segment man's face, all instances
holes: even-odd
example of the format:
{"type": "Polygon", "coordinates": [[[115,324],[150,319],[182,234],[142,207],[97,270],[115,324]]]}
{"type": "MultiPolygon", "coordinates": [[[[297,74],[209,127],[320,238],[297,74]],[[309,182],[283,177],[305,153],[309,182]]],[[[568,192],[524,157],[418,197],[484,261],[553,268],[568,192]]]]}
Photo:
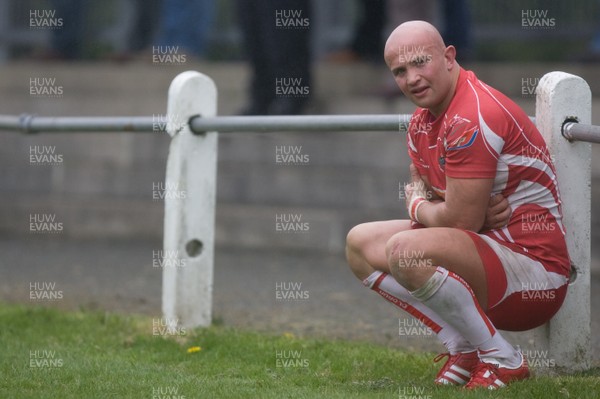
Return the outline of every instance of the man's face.
{"type": "Polygon", "coordinates": [[[397,84],[406,97],[417,106],[430,109],[436,115],[442,112],[445,105],[445,101],[450,94],[452,79],[448,69],[449,58],[446,49],[434,45],[392,44],[386,47],[385,60],[393,74],[397,84]]]}

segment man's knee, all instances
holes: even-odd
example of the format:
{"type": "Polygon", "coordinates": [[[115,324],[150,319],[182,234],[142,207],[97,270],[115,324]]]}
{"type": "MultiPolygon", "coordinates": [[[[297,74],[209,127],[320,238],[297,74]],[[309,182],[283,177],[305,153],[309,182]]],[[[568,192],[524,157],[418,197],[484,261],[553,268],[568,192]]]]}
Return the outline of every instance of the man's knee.
{"type": "Polygon", "coordinates": [[[398,266],[399,262],[410,247],[410,235],[402,232],[392,236],[387,242],[385,247],[386,255],[388,262],[389,266],[394,269],[398,266]]]}
{"type": "Polygon", "coordinates": [[[391,237],[386,244],[386,256],[391,273],[401,282],[408,282],[416,274],[423,271],[424,267],[432,266],[431,260],[427,258],[425,251],[421,250],[418,240],[409,232],[402,232],[391,237]]]}
{"type": "Polygon", "coordinates": [[[352,253],[357,254],[361,253],[364,247],[367,243],[368,234],[366,233],[367,228],[366,224],[360,224],[353,227],[348,233],[346,237],[346,253],[347,257],[352,253]]]}
{"type": "Polygon", "coordinates": [[[346,240],[346,256],[348,264],[355,276],[361,280],[367,277],[372,272],[371,268],[367,262],[365,254],[366,249],[369,244],[369,239],[368,228],[365,224],[361,224],[354,227],[348,232],[346,240]]]}

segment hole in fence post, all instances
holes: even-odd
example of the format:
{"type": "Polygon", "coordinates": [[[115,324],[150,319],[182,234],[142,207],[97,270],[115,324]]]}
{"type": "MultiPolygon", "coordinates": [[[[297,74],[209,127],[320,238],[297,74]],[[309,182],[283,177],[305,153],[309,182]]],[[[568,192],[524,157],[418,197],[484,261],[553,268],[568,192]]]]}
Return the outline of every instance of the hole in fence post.
{"type": "Polygon", "coordinates": [[[191,257],[196,257],[200,255],[202,253],[203,249],[203,242],[197,239],[192,239],[186,243],[185,250],[186,248],[186,253],[191,257]]]}
{"type": "Polygon", "coordinates": [[[575,116],[568,116],[563,122],[561,126],[561,132],[562,136],[570,142],[571,142],[575,141],[570,137],[565,130],[566,125],[569,123],[579,123],[579,119],[575,116]]]}
{"type": "Polygon", "coordinates": [[[574,283],[577,280],[578,276],[578,272],[577,267],[573,264],[571,264],[571,268],[570,273],[569,280],[568,284],[570,285],[574,283]]]}

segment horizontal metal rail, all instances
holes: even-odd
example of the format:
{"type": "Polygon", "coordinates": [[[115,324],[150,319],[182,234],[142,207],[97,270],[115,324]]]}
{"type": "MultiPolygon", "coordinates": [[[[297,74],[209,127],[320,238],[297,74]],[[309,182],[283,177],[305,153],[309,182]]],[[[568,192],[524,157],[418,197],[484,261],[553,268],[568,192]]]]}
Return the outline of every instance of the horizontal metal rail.
{"type": "MultiPolygon", "coordinates": [[[[383,115],[327,115],[305,116],[223,116],[207,118],[196,117],[191,119],[191,128],[194,133],[200,133],[208,131],[229,132],[243,132],[247,131],[260,132],[321,131],[398,131],[401,125],[406,126],[412,116],[408,114],[395,114],[383,115]]],[[[168,124],[172,123],[165,115],[150,117],[43,117],[26,114],[18,116],[0,115],[0,130],[11,130],[23,133],[54,132],[165,132],[168,124]]]]}
{"type": "Polygon", "coordinates": [[[562,131],[563,136],[570,141],[581,141],[595,143],[600,143],[600,126],[596,125],[581,124],[576,122],[567,122],[563,124],[562,131]]]}
{"type": "Polygon", "coordinates": [[[43,117],[27,114],[23,114],[19,116],[0,115],[0,130],[11,130],[23,133],[54,132],[143,132],[161,131],[155,128],[163,126],[151,117],[43,117]]]}
{"type": "MultiPolygon", "coordinates": [[[[221,116],[207,118],[195,117],[190,120],[190,126],[193,132],[199,134],[207,131],[230,132],[279,132],[314,131],[397,131],[406,126],[410,120],[411,114],[380,114],[376,115],[317,115],[295,116],[221,116]]],[[[18,116],[8,115],[0,115],[0,130],[9,130],[24,133],[54,132],[165,132],[168,123],[166,115],[146,117],[42,117],[28,114],[18,116]]],[[[563,136],[570,141],[581,141],[600,143],[600,126],[583,124],[567,121],[563,127],[563,136]]]]}
{"type": "Polygon", "coordinates": [[[192,132],[199,133],[208,131],[229,132],[239,132],[243,131],[266,132],[317,131],[398,131],[401,125],[408,125],[411,115],[406,114],[392,114],[388,115],[325,115],[303,116],[232,116],[208,118],[195,117],[190,120],[192,132]]]}

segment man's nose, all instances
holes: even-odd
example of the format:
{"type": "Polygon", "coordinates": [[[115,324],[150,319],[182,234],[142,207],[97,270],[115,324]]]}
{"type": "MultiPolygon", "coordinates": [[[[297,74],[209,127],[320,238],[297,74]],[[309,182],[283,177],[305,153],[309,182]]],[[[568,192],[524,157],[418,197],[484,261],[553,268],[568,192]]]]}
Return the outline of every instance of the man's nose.
{"type": "Polygon", "coordinates": [[[407,84],[409,87],[418,84],[419,81],[421,77],[419,73],[419,72],[412,68],[409,68],[407,72],[407,84]]]}

